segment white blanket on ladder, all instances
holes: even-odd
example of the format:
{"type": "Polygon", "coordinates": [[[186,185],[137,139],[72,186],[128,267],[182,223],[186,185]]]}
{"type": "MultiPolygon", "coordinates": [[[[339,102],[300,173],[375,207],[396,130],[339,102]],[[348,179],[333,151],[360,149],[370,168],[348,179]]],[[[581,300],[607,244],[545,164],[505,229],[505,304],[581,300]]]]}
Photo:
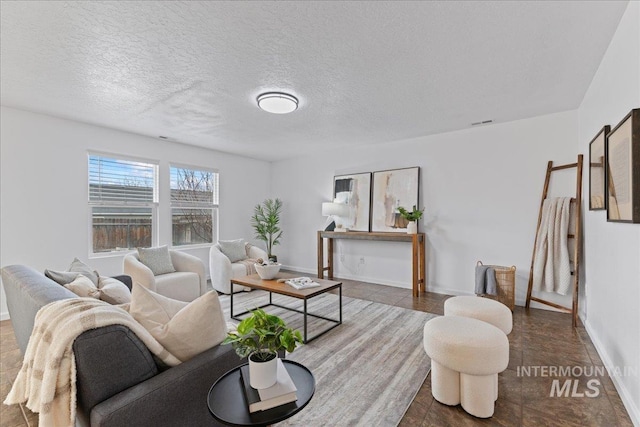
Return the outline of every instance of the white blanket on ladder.
{"type": "Polygon", "coordinates": [[[537,235],[533,271],[533,289],[554,292],[564,295],[569,293],[571,286],[571,266],[568,245],[568,233],[570,218],[571,197],[544,199],[541,222],[537,235]]]}

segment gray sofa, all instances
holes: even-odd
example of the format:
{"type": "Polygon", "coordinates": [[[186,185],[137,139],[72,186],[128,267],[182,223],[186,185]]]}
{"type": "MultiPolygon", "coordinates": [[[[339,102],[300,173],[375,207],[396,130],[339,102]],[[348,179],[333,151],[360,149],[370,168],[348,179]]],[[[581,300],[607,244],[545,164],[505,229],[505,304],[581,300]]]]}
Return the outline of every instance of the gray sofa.
{"type": "MultiPolygon", "coordinates": [[[[77,424],[95,426],[219,426],[207,410],[207,393],[212,384],[227,371],[246,362],[238,357],[230,346],[216,346],[173,368],[167,368],[158,364],[148,349],[128,328],[117,324],[88,331],[79,336],[74,343],[73,350],[76,358],[78,415],[77,424]]],[[[13,265],[2,269],[2,280],[7,298],[7,303],[18,345],[24,355],[33,326],[36,313],[43,306],[53,301],[77,296],[29,266],[13,265]]]]}

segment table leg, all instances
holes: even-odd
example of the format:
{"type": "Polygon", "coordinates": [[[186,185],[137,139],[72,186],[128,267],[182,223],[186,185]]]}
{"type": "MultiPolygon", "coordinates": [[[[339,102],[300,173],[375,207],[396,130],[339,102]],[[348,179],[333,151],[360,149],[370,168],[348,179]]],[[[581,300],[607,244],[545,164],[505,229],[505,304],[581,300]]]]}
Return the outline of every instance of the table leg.
{"type": "Polygon", "coordinates": [[[233,293],[234,295],[233,288],[233,283],[231,283],[230,288],[230,318],[232,319],[234,318],[233,309],[233,293]]]}
{"type": "Polygon", "coordinates": [[[418,234],[413,235],[412,244],[412,282],[413,296],[416,297],[419,295],[419,273],[418,275],[419,267],[419,260],[418,253],[419,249],[418,240],[418,234]]]}
{"type": "Polygon", "coordinates": [[[324,243],[320,230],[317,233],[317,277],[321,279],[324,277],[324,243]]]}
{"type": "Polygon", "coordinates": [[[339,324],[343,323],[342,322],[342,284],[340,284],[339,289],[339,324]]]}
{"type": "Polygon", "coordinates": [[[420,251],[419,260],[420,264],[420,268],[421,288],[422,292],[426,292],[427,279],[426,276],[426,257],[425,248],[426,244],[425,239],[426,241],[426,235],[421,238],[419,247],[420,251]]]}
{"type": "Polygon", "coordinates": [[[334,245],[333,238],[329,238],[328,241],[328,251],[327,249],[328,255],[328,279],[333,279],[333,257],[333,247],[334,245]]]}
{"type": "Polygon", "coordinates": [[[304,332],[304,342],[306,345],[307,341],[307,300],[305,297],[304,302],[304,318],[303,322],[304,326],[303,328],[304,332]]]}

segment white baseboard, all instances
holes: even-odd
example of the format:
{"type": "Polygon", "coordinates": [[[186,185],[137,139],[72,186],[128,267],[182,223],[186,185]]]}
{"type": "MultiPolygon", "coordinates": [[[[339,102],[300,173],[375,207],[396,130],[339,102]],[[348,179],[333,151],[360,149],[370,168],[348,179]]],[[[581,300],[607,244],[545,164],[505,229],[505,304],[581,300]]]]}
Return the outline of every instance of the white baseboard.
{"type": "MultiPolygon", "coordinates": [[[[380,280],[379,278],[356,275],[341,272],[339,278],[359,281],[376,284],[398,287],[404,289],[411,289],[411,285],[407,283],[389,280],[380,280]]],[[[427,285],[427,291],[435,293],[449,295],[474,295],[474,292],[468,292],[457,289],[452,289],[427,285]]],[[[315,269],[306,268],[295,266],[283,265],[282,268],[306,273],[316,275],[318,271],[315,269]]]]}
{"type": "Polygon", "coordinates": [[[432,286],[428,285],[427,287],[427,291],[445,295],[464,296],[475,295],[475,293],[473,292],[465,291],[457,289],[454,289],[437,286],[432,286]]]}
{"type": "Polygon", "coordinates": [[[10,319],[10,315],[9,315],[8,311],[4,312],[0,312],[0,321],[8,320],[10,319]]]}
{"type": "Polygon", "coordinates": [[[283,264],[281,268],[286,270],[290,270],[300,272],[312,274],[316,274],[317,270],[316,269],[304,268],[296,266],[286,265],[283,264]]]}
{"type": "MultiPolygon", "coordinates": [[[[634,426],[640,427],[640,409],[637,405],[639,404],[633,400],[628,389],[618,376],[612,376],[611,379],[623,403],[634,426]]],[[[614,367],[615,365],[612,361],[604,346],[599,339],[595,331],[591,326],[588,320],[585,321],[582,317],[585,328],[603,363],[607,367],[614,367]]]]}
{"type": "MultiPolygon", "coordinates": [[[[410,284],[406,283],[387,280],[382,281],[378,278],[370,277],[359,275],[355,275],[343,272],[340,272],[340,278],[344,279],[353,280],[376,284],[392,286],[407,289],[411,289],[410,284]]],[[[315,275],[313,276],[315,277],[317,273],[317,269],[313,269],[294,266],[283,265],[282,268],[302,272],[315,275]]]]}

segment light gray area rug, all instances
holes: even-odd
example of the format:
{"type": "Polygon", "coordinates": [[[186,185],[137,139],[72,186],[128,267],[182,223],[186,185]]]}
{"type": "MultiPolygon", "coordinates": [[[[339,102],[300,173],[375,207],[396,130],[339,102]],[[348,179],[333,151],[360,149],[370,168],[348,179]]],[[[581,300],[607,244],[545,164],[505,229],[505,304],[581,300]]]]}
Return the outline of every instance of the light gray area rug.
{"type": "MultiPolygon", "coordinates": [[[[300,347],[286,358],[302,363],[313,372],[316,382],[316,392],[308,406],[289,420],[278,424],[284,426],[397,426],[425,379],[430,369],[430,361],[423,348],[423,328],[425,323],[436,315],[343,296],[343,324],[308,344],[300,347]]],[[[338,318],[338,295],[325,294],[309,300],[309,312],[338,318]]],[[[268,301],[268,294],[262,291],[234,294],[234,313],[255,307],[268,301]]],[[[290,327],[302,330],[302,314],[268,306],[267,311],[282,317],[290,327]]],[[[274,294],[274,302],[302,310],[302,301],[274,294]]],[[[320,320],[309,321],[309,334],[313,335],[327,326],[327,322],[320,320]]],[[[229,315],[229,296],[220,296],[227,319],[229,315]]]]}

